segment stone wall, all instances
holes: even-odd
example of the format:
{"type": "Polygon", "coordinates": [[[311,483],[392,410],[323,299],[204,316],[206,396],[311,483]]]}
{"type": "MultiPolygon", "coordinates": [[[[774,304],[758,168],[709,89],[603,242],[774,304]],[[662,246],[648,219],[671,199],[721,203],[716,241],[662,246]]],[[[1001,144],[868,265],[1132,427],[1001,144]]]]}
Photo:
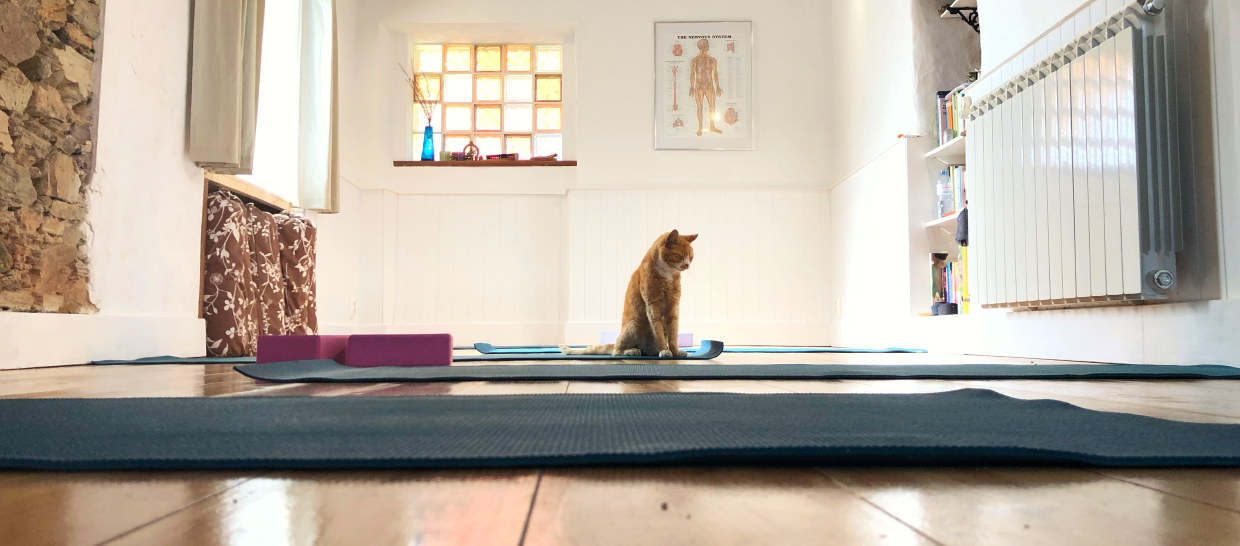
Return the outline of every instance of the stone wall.
{"type": "Polygon", "coordinates": [[[96,311],[89,299],[85,237],[86,199],[93,154],[92,140],[95,44],[100,35],[100,0],[0,0],[0,310],[84,313],[96,311]]]}

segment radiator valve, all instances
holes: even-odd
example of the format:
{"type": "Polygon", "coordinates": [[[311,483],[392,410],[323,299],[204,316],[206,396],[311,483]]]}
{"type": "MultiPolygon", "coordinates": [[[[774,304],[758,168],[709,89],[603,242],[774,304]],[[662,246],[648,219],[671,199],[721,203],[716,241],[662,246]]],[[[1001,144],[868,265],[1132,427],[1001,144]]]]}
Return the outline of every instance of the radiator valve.
{"type": "Polygon", "coordinates": [[[1167,270],[1163,269],[1152,272],[1151,277],[1152,284],[1158,289],[1162,291],[1169,291],[1174,286],[1175,280],[1174,274],[1167,270]]]}
{"type": "Polygon", "coordinates": [[[1163,0],[1147,0],[1142,6],[1145,12],[1150,15],[1159,15],[1164,11],[1166,2],[1163,0]]]}

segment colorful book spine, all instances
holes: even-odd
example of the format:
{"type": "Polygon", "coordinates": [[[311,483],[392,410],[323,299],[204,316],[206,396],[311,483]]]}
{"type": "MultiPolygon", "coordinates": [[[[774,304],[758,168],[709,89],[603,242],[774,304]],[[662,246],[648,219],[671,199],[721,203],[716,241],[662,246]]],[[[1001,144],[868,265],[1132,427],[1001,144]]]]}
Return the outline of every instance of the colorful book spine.
{"type": "Polygon", "coordinates": [[[936,96],[938,131],[938,139],[940,147],[963,133],[965,125],[965,118],[968,108],[968,101],[963,90],[965,86],[961,86],[951,91],[942,91],[936,92],[936,96]]]}
{"type": "MultiPolygon", "coordinates": [[[[942,302],[956,304],[956,310],[958,314],[967,314],[969,310],[968,265],[968,254],[967,247],[960,246],[958,250],[958,260],[944,263],[939,261],[937,265],[932,265],[931,288],[931,303],[942,302]]],[[[931,264],[936,263],[932,255],[931,264]]]]}
{"type": "Polygon", "coordinates": [[[961,293],[961,301],[959,309],[959,313],[964,314],[969,314],[969,302],[970,298],[968,288],[969,284],[968,271],[968,247],[962,245],[959,249],[961,259],[960,263],[961,279],[960,287],[961,293]]]}
{"type": "Polygon", "coordinates": [[[947,106],[950,96],[950,92],[944,91],[939,91],[936,98],[938,133],[938,139],[940,147],[951,139],[948,136],[950,122],[948,114],[947,106]]]}

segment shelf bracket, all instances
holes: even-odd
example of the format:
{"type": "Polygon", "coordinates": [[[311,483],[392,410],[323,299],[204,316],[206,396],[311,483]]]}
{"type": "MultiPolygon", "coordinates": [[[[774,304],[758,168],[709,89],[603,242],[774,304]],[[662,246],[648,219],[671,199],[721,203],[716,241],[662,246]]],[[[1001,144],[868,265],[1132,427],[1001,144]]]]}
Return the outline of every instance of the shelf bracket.
{"type": "Polygon", "coordinates": [[[939,11],[940,15],[947,13],[958,16],[976,32],[980,34],[980,23],[977,8],[971,7],[962,7],[958,8],[947,5],[943,5],[939,11]]]}

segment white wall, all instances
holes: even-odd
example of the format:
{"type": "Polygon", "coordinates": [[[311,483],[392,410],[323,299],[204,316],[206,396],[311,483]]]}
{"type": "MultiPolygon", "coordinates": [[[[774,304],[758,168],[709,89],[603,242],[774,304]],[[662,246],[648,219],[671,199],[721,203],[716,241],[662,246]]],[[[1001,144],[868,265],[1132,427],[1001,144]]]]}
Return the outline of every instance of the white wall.
{"type": "Polygon", "coordinates": [[[830,162],[826,179],[831,185],[860,168],[896,142],[899,134],[915,134],[919,132],[915,98],[911,5],[911,0],[835,0],[830,2],[829,31],[825,32],[832,56],[826,70],[833,76],[829,91],[832,107],[823,113],[828,116],[826,126],[832,137],[829,143],[830,162]]]}
{"type": "MultiPolygon", "coordinates": [[[[389,141],[391,123],[404,123],[403,116],[392,115],[394,80],[400,77],[393,51],[400,51],[402,34],[391,29],[410,24],[462,23],[479,24],[533,24],[549,22],[574,28],[576,110],[572,121],[576,128],[575,187],[608,188],[686,186],[733,187],[812,187],[822,185],[829,135],[838,128],[807,121],[833,107],[825,95],[835,79],[828,68],[830,50],[822,45],[828,14],[827,3],[798,0],[759,3],[740,0],[666,2],[647,0],[620,3],[543,0],[523,4],[494,0],[458,4],[426,1],[378,0],[359,7],[357,41],[352,60],[356,67],[357,94],[347,100],[358,105],[342,125],[350,141],[344,148],[344,175],[365,188],[388,187],[388,180],[419,175],[394,173],[390,163],[398,152],[389,141]],[[757,150],[752,152],[656,152],[652,147],[653,85],[653,23],[657,20],[753,20],[755,41],[754,94],[757,150]]],[[[408,103],[402,94],[394,103],[408,103]]],[[[505,177],[501,170],[489,176],[505,177]]]]}
{"type": "Polygon", "coordinates": [[[483,341],[495,343],[550,343],[562,340],[564,308],[564,196],[553,195],[401,195],[385,190],[359,190],[347,183],[340,215],[319,215],[319,300],[321,329],[326,333],[392,333],[453,332],[457,345],[483,341]]]}
{"type": "MultiPolygon", "coordinates": [[[[838,260],[832,291],[841,299],[842,317],[835,322],[837,345],[907,345],[954,353],[1164,364],[1240,363],[1240,270],[1240,227],[1234,219],[1240,214],[1240,169],[1238,165],[1236,89],[1240,89],[1239,7],[1228,1],[1186,0],[1195,55],[1190,68],[1198,149],[1195,166],[1203,184],[1197,197],[1198,223],[1217,223],[1199,226],[1199,245],[1218,250],[1191,265],[1201,272],[1203,281],[1195,290],[1206,297],[1229,296],[1234,299],[1132,307],[1026,312],[974,309],[970,316],[920,317],[901,307],[901,298],[857,296],[886,288],[898,295],[909,281],[908,271],[922,260],[915,247],[926,239],[918,231],[917,200],[908,196],[925,188],[917,186],[918,171],[911,167],[905,177],[900,170],[902,161],[917,162],[919,150],[894,148],[868,162],[865,168],[844,180],[831,192],[833,254],[838,260]],[[902,211],[908,211],[910,233],[903,237],[898,226],[902,211]]],[[[1118,3],[1101,0],[1074,14],[1080,3],[1073,0],[1034,3],[981,0],[983,67],[991,72],[982,92],[1020,72],[1061,40],[1069,39],[1120,7],[1118,3]]],[[[890,30],[882,26],[854,31],[866,36],[886,37],[890,30]]],[[[914,284],[913,305],[923,298],[914,284]]]]}
{"type": "Polygon", "coordinates": [[[989,72],[1089,1],[1085,0],[1041,0],[1034,2],[1003,0],[977,0],[981,25],[982,73],[989,72]]]}
{"type": "MultiPolygon", "coordinates": [[[[826,243],[829,146],[840,128],[826,123],[833,83],[830,48],[823,47],[829,15],[829,3],[795,0],[761,3],[732,0],[671,3],[643,0],[623,4],[554,0],[522,4],[490,0],[463,5],[415,1],[380,0],[358,4],[350,42],[342,45],[342,71],[354,80],[342,88],[342,174],[361,189],[355,218],[338,222],[357,230],[357,316],[335,313],[323,322],[330,331],[451,331],[460,343],[476,341],[515,343],[585,342],[619,321],[623,285],[655,235],[675,228],[702,231],[698,262],[686,279],[686,291],[704,291],[686,298],[681,321],[734,343],[744,334],[772,331],[788,340],[829,340],[829,299],[826,295],[826,243]],[[406,89],[397,66],[410,40],[431,32],[477,39],[489,29],[501,32],[559,33],[566,42],[566,117],[575,134],[565,153],[578,167],[483,169],[391,167],[394,159],[404,159],[406,89]],[[743,20],[754,21],[755,152],[654,151],[652,138],[654,21],[743,20]],[[748,257],[759,236],[793,252],[786,264],[748,257]],[[706,293],[728,294],[725,280],[746,291],[742,297],[714,306],[706,293]],[[629,233],[624,228],[640,217],[641,230],[629,233]],[[611,218],[610,231],[600,231],[603,218],[611,218]],[[779,231],[802,223],[813,229],[779,231]],[[734,217],[710,206],[713,198],[734,217]]],[[[320,281],[320,307],[344,310],[353,291],[327,288],[320,281]]],[[[330,266],[339,282],[350,283],[349,267],[325,265],[344,246],[320,248],[320,272],[330,266]]]]}
{"type": "MultiPolygon", "coordinates": [[[[915,153],[922,147],[910,146],[910,140],[902,139],[830,192],[832,230],[830,244],[832,263],[830,279],[835,317],[833,341],[856,347],[883,347],[896,345],[884,328],[874,329],[874,325],[913,314],[912,304],[920,298],[912,282],[910,251],[914,243],[909,231],[917,226],[909,219],[910,199],[910,166],[921,163],[915,153]]],[[[918,287],[928,285],[928,272],[918,287]]]]}
{"type": "Polygon", "coordinates": [[[573,191],[569,198],[568,323],[565,336],[570,343],[598,342],[599,331],[619,329],[623,298],[631,274],[657,236],[675,227],[685,234],[699,234],[694,244],[695,262],[683,276],[679,331],[694,333],[697,339],[715,339],[736,344],[827,344],[830,340],[830,301],[827,288],[832,258],[828,255],[829,203],[824,190],[627,190],[573,191]]]}
{"type": "Polygon", "coordinates": [[[89,200],[91,296],[100,314],[88,316],[0,313],[0,368],[74,364],[91,360],[159,355],[200,356],[205,352],[205,325],[197,316],[198,307],[203,175],[185,156],[185,130],[191,1],[169,0],[154,3],[137,0],[108,0],[104,5],[103,38],[97,46],[102,56],[97,81],[98,112],[95,167],[89,200]]]}
{"type": "Polygon", "coordinates": [[[334,327],[349,327],[361,323],[358,305],[360,287],[361,245],[363,238],[360,209],[361,203],[361,190],[347,180],[341,180],[340,191],[340,202],[341,212],[337,214],[317,214],[312,217],[317,227],[316,271],[318,318],[321,325],[330,325],[334,327]]]}
{"type": "Polygon", "coordinates": [[[917,316],[929,310],[927,238],[924,222],[930,215],[931,195],[923,157],[930,144],[917,139],[898,143],[831,191],[833,277],[831,291],[839,301],[840,314],[833,323],[835,345],[855,347],[913,346],[936,352],[1125,363],[1180,364],[1240,364],[1240,300],[1230,300],[1135,307],[1026,312],[972,308],[970,315],[942,317],[917,316]]]}

